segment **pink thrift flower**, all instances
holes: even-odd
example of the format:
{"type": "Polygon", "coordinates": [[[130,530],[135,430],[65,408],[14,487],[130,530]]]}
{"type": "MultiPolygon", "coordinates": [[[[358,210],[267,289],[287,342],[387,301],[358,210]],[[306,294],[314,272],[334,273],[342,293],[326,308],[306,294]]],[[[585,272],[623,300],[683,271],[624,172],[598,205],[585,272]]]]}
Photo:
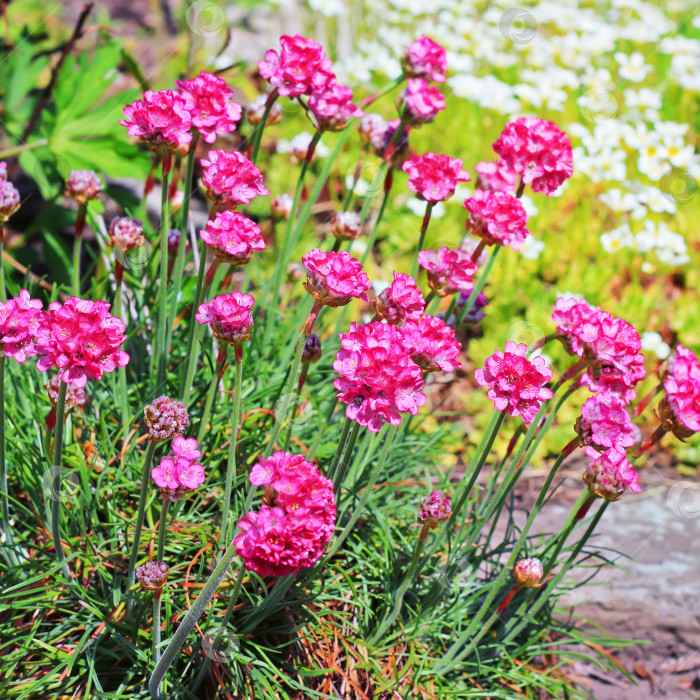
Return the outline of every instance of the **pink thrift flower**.
{"type": "Polygon", "coordinates": [[[420,199],[433,203],[445,200],[453,195],[458,183],[470,180],[468,173],[462,169],[462,160],[444,155],[430,152],[420,156],[413,156],[404,163],[402,169],[409,175],[408,188],[417,194],[420,199]]]}
{"type": "Polygon", "coordinates": [[[233,92],[223,78],[207,72],[203,72],[192,80],[183,80],[175,81],[177,86],[181,89],[184,95],[192,101],[193,106],[190,111],[193,126],[197,129],[205,142],[210,144],[216,141],[217,136],[223,136],[236,130],[236,123],[240,120],[242,112],[241,106],[233,101],[233,92]]]}
{"type": "Polygon", "coordinates": [[[87,201],[97,199],[103,188],[102,182],[94,171],[90,170],[72,170],[66,182],[65,196],[72,199],[80,204],[85,204],[87,201]]]}
{"type": "Polygon", "coordinates": [[[392,325],[397,325],[409,321],[418,321],[425,310],[425,300],[414,278],[407,274],[395,272],[392,284],[381,292],[377,298],[372,301],[372,306],[376,314],[385,319],[392,325]]]}
{"type": "Polygon", "coordinates": [[[621,448],[615,448],[600,452],[592,447],[585,447],[586,454],[591,460],[583,474],[583,480],[588,486],[590,492],[595,496],[610,501],[617,501],[627,488],[634,493],[641,492],[638,474],[627,459],[626,452],[621,448]]]}
{"type": "Polygon", "coordinates": [[[442,319],[431,316],[424,316],[417,321],[407,321],[401,330],[404,347],[414,362],[425,372],[445,371],[450,372],[462,366],[459,360],[461,345],[456,339],[454,330],[448,326],[442,319]]]}
{"type": "Polygon", "coordinates": [[[20,196],[18,191],[13,184],[6,180],[0,178],[0,224],[7,221],[20,207],[20,196]]]}
{"type": "Polygon", "coordinates": [[[515,194],[518,184],[518,175],[510,171],[499,161],[483,161],[475,164],[474,169],[477,173],[476,188],[482,190],[500,192],[511,194],[515,194]]]}
{"type": "Polygon", "coordinates": [[[183,403],[164,395],[157,398],[144,408],[144,416],[147,428],[152,442],[161,442],[169,440],[183,434],[189,423],[189,414],[183,403]]]}
{"type": "Polygon", "coordinates": [[[65,383],[72,384],[79,388],[85,388],[88,378],[100,379],[105,372],[112,372],[128,363],[129,355],[120,348],[126,340],[124,333],[125,327],[121,320],[109,314],[110,305],[102,301],[91,301],[72,296],[63,304],[57,301],[51,302],[48,311],[42,312],[38,320],[36,339],[37,354],[43,355],[37,362],[37,367],[42,373],[56,366],[61,372],[61,380],[65,383]]]}
{"type": "Polygon", "coordinates": [[[445,82],[445,73],[447,69],[446,50],[439,44],[425,36],[421,36],[406,48],[403,61],[404,70],[406,74],[412,77],[423,77],[434,82],[445,82]]]}
{"type": "Polygon", "coordinates": [[[321,45],[314,41],[298,35],[293,36],[283,35],[280,39],[281,51],[279,55],[273,50],[266,51],[265,58],[258,63],[260,73],[282,96],[293,97],[305,94],[310,94],[315,87],[326,82],[333,77],[332,70],[332,63],[326,56],[321,45]]]}
{"type": "Polygon", "coordinates": [[[172,452],[180,458],[190,461],[195,461],[201,458],[202,454],[200,450],[197,449],[198,445],[197,439],[193,438],[185,438],[181,435],[179,435],[174,438],[172,445],[172,452]]]}
{"type": "Polygon", "coordinates": [[[203,455],[197,448],[198,444],[195,438],[187,439],[179,435],[174,438],[171,451],[156,467],[151,468],[151,476],[156,484],[161,488],[161,497],[175,502],[184,499],[194,492],[206,479],[203,466],[196,461],[203,455]]]}
{"type": "Polygon", "coordinates": [[[473,197],[466,199],[463,206],[472,214],[467,225],[474,235],[482,238],[487,245],[497,245],[508,246],[517,251],[530,234],[526,227],[527,221],[527,214],[520,200],[507,193],[476,190],[473,197]]]}
{"type": "Polygon", "coordinates": [[[158,487],[168,489],[175,489],[180,485],[177,474],[175,463],[172,459],[166,457],[161,461],[159,465],[151,469],[151,476],[158,487]]]}
{"type": "MultiPolygon", "coordinates": [[[[265,107],[269,98],[269,94],[261,94],[252,101],[246,109],[246,116],[250,123],[256,126],[261,122],[265,111],[265,107]]],[[[282,108],[278,103],[274,103],[269,112],[266,122],[266,126],[278,123],[282,118],[282,108]]]]}
{"type": "Polygon", "coordinates": [[[347,211],[337,211],[332,218],[332,232],[335,237],[340,240],[354,240],[360,238],[362,234],[362,227],[359,213],[347,211]]]}
{"type": "Polygon", "coordinates": [[[590,445],[602,450],[617,447],[624,448],[632,446],[635,441],[633,424],[622,400],[613,394],[603,392],[597,394],[586,401],[582,408],[582,415],[576,420],[576,430],[580,436],[583,444],[590,445]]]}
{"type": "Polygon", "coordinates": [[[665,395],[660,405],[660,413],[663,419],[667,421],[672,432],[681,439],[685,439],[695,433],[700,431],[700,364],[695,354],[678,343],[675,349],[674,355],[668,360],[668,366],[664,382],[665,395]]]}
{"type": "Polygon", "coordinates": [[[251,310],[255,302],[253,296],[246,293],[234,292],[216,296],[210,302],[201,304],[195,317],[200,324],[210,324],[215,337],[221,341],[239,348],[245,340],[250,338],[253,326],[253,320],[251,310]]]}
{"type": "Polygon", "coordinates": [[[200,231],[200,236],[212,253],[223,262],[240,265],[247,263],[256,251],[261,251],[265,249],[265,244],[258,225],[240,213],[226,210],[215,213],[215,218],[207,221],[206,228],[200,231]]]}
{"type": "Polygon", "coordinates": [[[126,253],[145,244],[146,240],[143,230],[142,223],[140,220],[124,216],[117,216],[112,221],[109,227],[107,245],[114,248],[119,251],[126,253]]]}
{"type": "Polygon", "coordinates": [[[359,261],[353,258],[345,251],[337,253],[333,252],[324,252],[319,249],[313,249],[303,257],[302,261],[307,273],[303,286],[312,296],[316,302],[333,307],[343,306],[349,303],[352,298],[358,298],[364,301],[368,301],[366,293],[370,286],[369,278],[365,274],[359,261]]]}
{"type": "Polygon", "coordinates": [[[136,567],[135,574],[143,590],[152,591],[159,591],[166,585],[170,568],[162,561],[151,560],[142,565],[136,567]]]}
{"type": "Polygon", "coordinates": [[[333,78],[323,89],[312,92],[308,102],[308,107],[316,118],[318,129],[322,131],[336,131],[344,129],[351,118],[362,117],[365,113],[353,103],[353,92],[351,88],[338,84],[333,78]]]}
{"type": "Polygon", "coordinates": [[[208,160],[202,159],[201,163],[204,168],[202,178],[202,184],[206,187],[208,197],[227,209],[234,209],[243,204],[249,204],[257,195],[270,195],[269,191],[263,186],[263,176],[256,166],[240,152],[227,152],[219,150],[214,150],[208,152],[208,160]]]}
{"type": "Polygon", "coordinates": [[[176,464],[177,474],[177,478],[181,486],[193,491],[197,489],[199,485],[203,484],[205,480],[205,474],[203,466],[198,463],[194,463],[183,459],[179,459],[176,464]]]}
{"type": "Polygon", "coordinates": [[[430,495],[424,498],[418,512],[418,521],[422,524],[427,525],[433,529],[437,528],[438,523],[446,521],[451,516],[451,502],[442,491],[432,491],[430,495]]]}
{"type": "Polygon", "coordinates": [[[544,575],[544,569],[541,561],[537,558],[526,558],[518,561],[513,569],[514,576],[518,585],[525,588],[538,588],[544,575]]]}
{"type": "Polygon", "coordinates": [[[39,323],[42,316],[42,302],[37,299],[31,299],[28,290],[21,289],[18,296],[10,299],[4,303],[0,302],[0,349],[6,357],[11,357],[22,364],[28,358],[38,354],[35,341],[39,323]]]}
{"type": "MultiPolygon", "coordinates": [[[[76,387],[68,383],[67,387],[65,401],[65,409],[66,415],[75,408],[84,406],[88,401],[88,397],[84,389],[76,387]]],[[[50,379],[44,386],[51,403],[54,408],[57,406],[61,381],[59,375],[53,375],[50,379]]]]}
{"type": "Polygon", "coordinates": [[[499,164],[521,177],[523,183],[531,185],[534,192],[542,192],[549,196],[553,194],[564,181],[570,178],[573,172],[573,163],[571,143],[567,135],[553,122],[534,117],[522,117],[512,122],[508,123],[493,146],[493,150],[500,156],[499,164]]]}
{"type": "Polygon", "coordinates": [[[474,286],[474,276],[477,270],[477,266],[470,258],[469,254],[462,249],[450,249],[446,247],[440,247],[438,251],[424,250],[418,254],[418,261],[421,267],[427,270],[428,276],[428,285],[435,291],[437,295],[442,297],[462,291],[471,292],[474,286]]]}
{"type": "Polygon", "coordinates": [[[439,89],[431,85],[422,78],[408,78],[407,85],[400,98],[403,108],[403,116],[406,122],[416,126],[433,121],[439,112],[445,109],[445,99],[439,89]]]}
{"type": "Polygon", "coordinates": [[[141,99],[123,108],[126,119],[118,122],[127,128],[127,133],[138,138],[155,149],[163,147],[180,152],[192,141],[191,129],[192,125],[191,113],[194,108],[194,101],[187,96],[172,90],[166,90],[158,92],[147,90],[141,99]]]}
{"type": "Polygon", "coordinates": [[[373,151],[378,154],[382,155],[387,145],[385,137],[388,127],[386,120],[381,115],[374,113],[369,113],[362,117],[358,126],[359,133],[364,141],[372,146],[373,151]]]}
{"type": "Polygon", "coordinates": [[[569,297],[571,298],[558,297],[553,307],[552,320],[556,325],[557,336],[569,353],[581,357],[583,353],[582,329],[585,323],[595,318],[596,314],[600,311],[599,307],[592,307],[583,298],[569,297]]]}
{"type": "Polygon", "coordinates": [[[488,396],[494,403],[496,409],[500,411],[507,410],[510,416],[520,416],[525,423],[529,423],[539,411],[543,402],[553,397],[553,392],[544,386],[552,378],[552,373],[545,365],[544,359],[538,356],[530,360],[526,357],[527,345],[507,341],[504,352],[497,351],[486,360],[485,368],[476,370],[475,378],[479,386],[489,386],[488,396]]]}
{"type": "Polygon", "coordinates": [[[234,541],[238,555],[243,558],[245,567],[256,572],[261,576],[280,576],[298,572],[313,565],[321,556],[333,533],[335,526],[336,510],[333,483],[320,474],[316,466],[301,456],[279,451],[257,463],[251,471],[250,480],[252,484],[266,487],[260,511],[251,511],[237,523],[240,530],[234,541]]]}
{"type": "Polygon", "coordinates": [[[401,329],[378,321],[363,325],[352,323],[348,332],[340,335],[342,345],[332,366],[341,376],[334,381],[334,385],[339,392],[336,396],[347,405],[346,416],[373,432],[378,432],[384,423],[398,426],[401,422],[401,413],[417,414],[419,407],[425,404],[427,398],[421,391],[425,385],[420,368],[413,361],[403,347],[401,329]]]}

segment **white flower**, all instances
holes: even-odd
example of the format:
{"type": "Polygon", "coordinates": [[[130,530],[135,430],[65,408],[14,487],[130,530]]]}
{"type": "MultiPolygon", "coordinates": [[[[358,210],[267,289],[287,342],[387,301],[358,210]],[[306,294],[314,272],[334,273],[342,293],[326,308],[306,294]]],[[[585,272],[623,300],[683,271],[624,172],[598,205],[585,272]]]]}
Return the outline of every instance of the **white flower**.
{"type": "Polygon", "coordinates": [[[641,336],[641,345],[642,349],[648,352],[653,352],[659,359],[664,360],[670,355],[671,349],[668,344],[665,343],[659,333],[652,331],[643,332],[641,336]]]}
{"type": "Polygon", "coordinates": [[[614,56],[619,66],[619,74],[621,78],[629,80],[633,82],[641,82],[653,68],[645,63],[644,55],[637,51],[629,56],[621,52],[616,52],[614,56]]]}
{"type": "Polygon", "coordinates": [[[521,245],[519,252],[523,257],[529,260],[534,260],[538,259],[540,255],[545,248],[545,244],[541,241],[536,239],[532,236],[528,236],[521,245]]]}
{"type": "Polygon", "coordinates": [[[674,199],[666,193],[655,187],[650,186],[643,189],[639,196],[639,200],[647,206],[652,212],[674,214],[676,211],[676,205],[674,199]]]}
{"type": "Polygon", "coordinates": [[[635,239],[630,229],[628,224],[623,224],[607,233],[603,233],[600,237],[601,244],[605,251],[609,253],[614,253],[626,247],[634,247],[635,239]]]}
{"type": "Polygon", "coordinates": [[[346,11],[344,0],[308,0],[310,9],[320,13],[321,14],[326,17],[336,17],[344,15],[346,11]]]}

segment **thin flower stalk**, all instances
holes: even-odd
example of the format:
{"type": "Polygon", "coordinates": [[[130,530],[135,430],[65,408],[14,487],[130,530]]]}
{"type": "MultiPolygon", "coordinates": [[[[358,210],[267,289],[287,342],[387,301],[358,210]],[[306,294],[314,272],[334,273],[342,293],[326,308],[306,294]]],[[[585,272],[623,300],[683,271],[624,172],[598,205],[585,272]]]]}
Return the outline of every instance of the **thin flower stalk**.
{"type": "Polygon", "coordinates": [[[227,346],[221,342],[216,363],[208,393],[205,400],[205,404],[199,426],[197,437],[198,443],[201,443],[207,430],[214,398],[223,374],[227,356],[227,346]]]}
{"type": "Polygon", "coordinates": [[[416,277],[418,270],[418,254],[423,248],[424,243],[427,230],[430,221],[432,210],[436,202],[426,201],[426,207],[419,235],[416,251],[416,255],[412,264],[410,276],[414,278],[416,277]]]}
{"type": "Polygon", "coordinates": [[[353,460],[353,456],[358,437],[359,431],[361,426],[357,422],[353,422],[352,430],[348,439],[346,448],[336,467],[335,474],[331,478],[334,484],[336,497],[336,503],[340,492],[341,488],[351,464],[353,460]]]}
{"type": "Polygon", "coordinates": [[[160,268],[161,272],[159,302],[158,327],[158,353],[156,379],[156,386],[160,387],[166,375],[168,351],[167,342],[167,328],[168,324],[167,301],[168,270],[167,237],[169,216],[168,205],[168,183],[172,160],[171,152],[166,152],[163,157],[162,164],[162,180],[160,246],[160,268]]]}
{"type": "Polygon", "coordinates": [[[65,409],[65,404],[67,389],[67,384],[61,380],[59,384],[59,391],[57,400],[52,473],[53,480],[52,485],[51,522],[52,539],[57,558],[61,566],[61,572],[68,581],[72,581],[71,573],[67,565],[61,539],[60,520],[61,499],[60,497],[63,448],[65,409]]]}
{"type": "Polygon", "coordinates": [[[157,554],[156,559],[159,561],[163,561],[165,542],[167,527],[168,514],[170,501],[167,497],[162,500],[158,532],[157,545],[157,554]]]}
{"type": "Polygon", "coordinates": [[[263,132],[267,123],[269,115],[278,96],[278,91],[275,89],[269,93],[261,120],[256,129],[253,136],[253,143],[252,143],[250,160],[254,163],[258,160],[257,159],[262,138],[263,132]]]}
{"type": "Polygon", "coordinates": [[[501,248],[501,246],[494,246],[490,256],[475,286],[468,299],[462,308],[457,319],[455,326],[456,328],[460,327],[466,315],[470,310],[474,304],[479,294],[483,289],[501,248]]]}
{"type": "MultiPolygon", "coordinates": [[[[122,424],[125,429],[128,422],[130,414],[129,409],[126,372],[126,367],[118,367],[118,374],[119,395],[121,407],[122,424]]],[[[123,268],[118,261],[115,271],[116,284],[115,293],[115,315],[119,320],[124,321],[122,314],[123,294],[123,268]]]]}
{"type": "Polygon", "coordinates": [[[3,541],[9,545],[9,558],[12,563],[16,563],[13,546],[14,542],[10,520],[9,509],[9,496],[7,474],[7,466],[5,450],[5,374],[6,358],[4,354],[0,352],[0,486],[2,502],[2,529],[3,541]]]}
{"type": "Polygon", "coordinates": [[[75,296],[80,296],[80,269],[81,253],[82,235],[86,218],[87,202],[78,204],[78,209],[76,217],[75,230],[75,239],[73,251],[73,258],[72,281],[73,292],[75,296]]]}

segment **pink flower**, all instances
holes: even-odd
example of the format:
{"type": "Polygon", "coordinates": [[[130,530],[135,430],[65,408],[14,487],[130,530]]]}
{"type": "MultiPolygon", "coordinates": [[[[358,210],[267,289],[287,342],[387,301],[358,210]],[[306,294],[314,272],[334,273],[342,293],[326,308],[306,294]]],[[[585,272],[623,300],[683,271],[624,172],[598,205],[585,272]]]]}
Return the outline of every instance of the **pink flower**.
{"type": "Polygon", "coordinates": [[[422,78],[409,78],[405,89],[401,94],[401,102],[404,108],[403,116],[406,122],[416,126],[433,121],[439,112],[445,109],[445,98],[437,87],[432,86],[422,78]]]}
{"type": "Polygon", "coordinates": [[[347,211],[337,211],[332,218],[332,232],[334,236],[340,240],[354,240],[360,238],[362,234],[362,225],[359,213],[347,211]]]}
{"type": "Polygon", "coordinates": [[[594,446],[602,450],[617,447],[624,448],[632,446],[635,441],[633,424],[622,400],[614,394],[602,392],[587,400],[582,408],[582,415],[576,420],[576,430],[580,435],[583,444],[594,446]]]}
{"type": "Polygon", "coordinates": [[[404,70],[410,77],[424,77],[435,82],[445,82],[445,73],[447,69],[447,61],[445,49],[437,43],[425,36],[421,36],[406,48],[403,61],[404,70]]]}
{"type": "Polygon", "coordinates": [[[363,270],[360,262],[353,258],[345,251],[337,253],[333,252],[324,252],[319,249],[313,249],[303,257],[302,262],[307,272],[306,280],[302,286],[310,293],[316,302],[333,307],[347,305],[353,297],[368,301],[366,293],[370,285],[369,279],[363,270]]]}
{"type": "Polygon", "coordinates": [[[7,165],[5,161],[0,161],[0,180],[5,181],[7,180],[7,165]]]}
{"type": "Polygon", "coordinates": [[[265,250],[265,244],[258,225],[240,213],[225,210],[216,213],[215,218],[207,221],[206,228],[200,231],[200,236],[212,253],[220,260],[227,263],[241,265],[247,263],[255,252],[265,250]]]}
{"type": "Polygon", "coordinates": [[[470,180],[468,173],[462,169],[462,160],[444,155],[430,152],[420,156],[414,155],[403,164],[402,168],[409,176],[408,187],[422,199],[433,203],[445,200],[453,195],[458,183],[470,180]]]}
{"type": "Polygon", "coordinates": [[[166,90],[158,92],[147,90],[141,99],[123,108],[126,119],[118,122],[127,128],[127,133],[138,138],[154,148],[166,147],[172,150],[182,151],[192,140],[191,128],[192,124],[191,112],[194,108],[194,101],[189,97],[172,90],[166,90]]]}
{"type": "Polygon", "coordinates": [[[208,303],[201,304],[195,317],[200,324],[209,323],[216,338],[235,347],[239,347],[251,336],[253,325],[251,310],[255,302],[253,296],[246,293],[234,292],[216,296],[208,303]]]}
{"type": "Polygon", "coordinates": [[[147,428],[152,442],[160,442],[172,439],[183,434],[189,423],[189,414],[183,403],[164,395],[157,398],[144,408],[144,416],[147,428]]]}
{"type": "Polygon", "coordinates": [[[311,40],[298,35],[293,36],[283,35],[280,39],[281,51],[279,55],[273,50],[266,51],[265,58],[257,64],[262,77],[268,80],[273,87],[277,88],[280,95],[290,97],[294,97],[305,94],[310,94],[316,86],[329,80],[332,76],[332,63],[326,56],[321,45],[311,40]]]}
{"type": "Polygon", "coordinates": [[[425,372],[444,371],[449,373],[462,366],[459,360],[462,345],[456,340],[455,333],[442,319],[431,316],[423,316],[419,321],[407,321],[402,329],[403,345],[413,361],[425,372]]]}
{"type": "Polygon", "coordinates": [[[322,476],[314,464],[305,460],[302,456],[280,451],[257,463],[251,471],[250,480],[252,484],[266,487],[260,511],[250,511],[237,524],[241,531],[235,538],[234,543],[238,554],[243,558],[245,567],[256,572],[261,576],[280,576],[298,572],[313,565],[321,556],[335,529],[336,509],[333,483],[322,476]]]}
{"type": "Polygon", "coordinates": [[[432,491],[430,495],[424,498],[418,512],[418,522],[425,524],[434,529],[436,528],[438,523],[446,521],[451,516],[451,502],[442,491],[432,491]]]}
{"type": "Polygon", "coordinates": [[[624,449],[620,448],[615,448],[600,452],[592,447],[585,447],[585,453],[591,459],[583,475],[583,479],[592,494],[608,501],[617,501],[627,488],[635,494],[641,492],[638,474],[627,459],[624,449]]]}
{"type": "Polygon", "coordinates": [[[0,178],[0,224],[7,221],[20,207],[20,196],[18,191],[13,184],[6,180],[0,178]]]}
{"type": "Polygon", "coordinates": [[[22,363],[29,357],[37,355],[38,351],[35,345],[35,339],[42,312],[41,313],[42,303],[39,299],[31,299],[28,290],[21,289],[18,297],[11,298],[5,303],[0,302],[0,349],[6,357],[12,357],[18,362],[22,363]]]}
{"type": "Polygon", "coordinates": [[[85,204],[87,201],[97,199],[103,188],[102,182],[94,171],[90,170],[72,170],[66,182],[65,196],[74,200],[80,204],[85,204]]]}
{"type": "Polygon", "coordinates": [[[142,565],[136,567],[135,574],[143,590],[154,591],[159,591],[166,585],[170,568],[162,561],[151,560],[142,565]]]}
{"type": "Polygon", "coordinates": [[[335,131],[344,129],[350,119],[364,116],[364,112],[353,103],[353,91],[349,87],[339,84],[333,78],[323,89],[312,92],[307,105],[316,118],[318,129],[322,131],[335,131]]]}
{"type": "Polygon", "coordinates": [[[186,439],[179,434],[173,441],[171,452],[161,461],[159,465],[151,469],[151,476],[156,484],[161,490],[161,497],[166,498],[174,502],[184,499],[196,490],[206,479],[203,466],[196,461],[203,455],[197,448],[197,440],[193,438],[186,439]]]}
{"type": "Polygon", "coordinates": [[[664,388],[666,393],[660,405],[660,411],[662,418],[668,422],[671,431],[680,439],[684,439],[700,431],[700,364],[695,354],[691,351],[678,344],[673,355],[668,362],[666,375],[664,379],[664,388]]]}
{"type": "Polygon", "coordinates": [[[192,80],[183,80],[175,81],[185,96],[191,100],[193,104],[191,111],[192,124],[198,131],[205,142],[210,144],[216,141],[217,136],[223,136],[236,130],[236,123],[240,120],[242,112],[241,106],[233,101],[233,92],[228,86],[225,80],[218,76],[207,72],[203,72],[192,80]]]}
{"type": "Polygon", "coordinates": [[[179,435],[174,438],[172,445],[172,450],[177,456],[190,461],[195,461],[201,458],[202,454],[200,450],[197,449],[198,445],[197,439],[193,438],[185,438],[181,435],[179,435]]]}
{"type": "MultiPolygon", "coordinates": [[[[267,94],[261,94],[252,101],[246,109],[246,116],[250,123],[257,126],[262,120],[269,95],[267,94]]],[[[278,103],[274,103],[269,111],[265,126],[277,123],[282,120],[282,108],[278,103]]]]}
{"type": "Polygon", "coordinates": [[[363,116],[358,126],[359,132],[363,140],[371,145],[374,152],[382,156],[387,144],[385,137],[388,127],[386,120],[380,114],[370,113],[363,116]]]}
{"type": "Polygon", "coordinates": [[[140,220],[124,216],[117,216],[112,221],[109,227],[107,245],[115,248],[119,251],[126,253],[145,244],[146,240],[143,230],[142,223],[140,220]]]}
{"type": "Polygon", "coordinates": [[[540,410],[542,402],[552,398],[553,392],[544,386],[552,378],[552,372],[546,368],[544,358],[537,356],[531,361],[526,357],[527,345],[507,341],[505,347],[505,353],[497,351],[486,360],[485,368],[476,370],[475,379],[479,385],[490,387],[487,395],[494,403],[496,409],[500,411],[508,410],[510,416],[520,416],[525,423],[529,423],[540,410]]]}
{"type": "Polygon", "coordinates": [[[335,370],[342,376],[334,380],[334,385],[339,392],[336,396],[347,405],[346,416],[373,432],[378,432],[385,422],[395,425],[401,424],[401,412],[416,415],[419,407],[425,404],[426,398],[421,391],[425,384],[420,368],[413,362],[403,346],[401,331],[395,327],[381,322],[372,322],[365,325],[352,324],[348,333],[340,334],[341,346],[333,365],[335,370]]]}
{"type": "Polygon", "coordinates": [[[544,575],[544,569],[541,561],[537,558],[529,558],[519,560],[514,567],[514,576],[518,585],[527,588],[538,588],[544,575]]]}
{"type": "Polygon", "coordinates": [[[126,339],[124,333],[125,327],[121,320],[108,314],[110,305],[102,301],[91,301],[72,296],[63,304],[57,301],[51,302],[48,311],[42,312],[39,318],[36,336],[36,349],[38,354],[43,355],[37,362],[37,368],[43,372],[55,366],[60,370],[62,382],[85,388],[88,378],[100,379],[105,372],[112,372],[128,363],[129,355],[120,349],[126,339]]]}
{"type": "Polygon", "coordinates": [[[514,194],[517,188],[518,182],[518,176],[506,168],[501,161],[483,161],[476,164],[473,169],[478,173],[476,185],[477,189],[514,194]]]}
{"type": "Polygon", "coordinates": [[[450,249],[446,247],[440,247],[438,251],[424,250],[418,254],[418,261],[421,267],[427,270],[428,276],[428,284],[439,296],[443,297],[460,291],[471,292],[474,286],[474,276],[477,270],[476,264],[472,262],[468,253],[462,249],[450,249]]]}
{"type": "Polygon", "coordinates": [[[414,278],[407,274],[395,272],[392,284],[381,292],[377,298],[372,301],[372,306],[376,314],[385,319],[392,325],[397,325],[409,321],[418,321],[425,310],[425,299],[420,291],[414,278]]]}
{"type": "Polygon", "coordinates": [[[207,190],[207,195],[213,200],[225,208],[234,209],[242,204],[249,204],[257,195],[270,195],[269,191],[263,186],[263,176],[251,161],[238,151],[230,152],[213,150],[208,153],[209,160],[201,159],[203,168],[202,181],[207,190]]]}
{"type": "Polygon", "coordinates": [[[151,475],[157,486],[167,489],[176,489],[179,485],[175,463],[171,458],[164,458],[159,465],[151,469],[151,475]]]}
{"type": "Polygon", "coordinates": [[[520,200],[507,193],[476,190],[474,196],[465,200],[464,207],[472,214],[467,225],[474,235],[481,237],[487,245],[499,245],[508,246],[517,251],[530,234],[526,227],[527,221],[527,214],[520,200]]]}
{"type": "Polygon", "coordinates": [[[523,184],[531,184],[533,192],[543,192],[550,197],[565,180],[570,178],[573,172],[571,143],[567,135],[552,122],[533,117],[522,117],[507,124],[498,139],[493,145],[493,149],[500,157],[498,164],[521,176],[523,184]]]}
{"type": "MultiPolygon", "coordinates": [[[[83,406],[88,402],[88,397],[84,389],[76,387],[68,383],[67,387],[65,401],[65,409],[66,415],[75,408],[83,406]]],[[[59,375],[53,375],[44,386],[50,401],[54,408],[57,406],[61,381],[59,375]]]]}
{"type": "Polygon", "coordinates": [[[569,353],[581,357],[583,353],[584,344],[582,340],[582,329],[584,324],[595,318],[596,314],[600,311],[599,307],[592,307],[583,298],[571,297],[558,297],[553,307],[552,320],[556,325],[557,336],[569,353]]]}

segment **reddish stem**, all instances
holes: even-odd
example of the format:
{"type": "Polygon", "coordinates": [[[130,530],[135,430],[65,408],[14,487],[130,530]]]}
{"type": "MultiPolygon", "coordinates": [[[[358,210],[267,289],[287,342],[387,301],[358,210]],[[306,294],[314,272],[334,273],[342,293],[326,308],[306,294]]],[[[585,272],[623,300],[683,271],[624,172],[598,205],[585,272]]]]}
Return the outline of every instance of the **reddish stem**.
{"type": "Polygon", "coordinates": [[[634,413],[635,418],[639,417],[647,407],[654,397],[663,390],[663,383],[660,383],[657,387],[644,396],[636,407],[634,413]]]}
{"type": "Polygon", "coordinates": [[[80,204],[78,208],[75,225],[75,234],[76,238],[80,238],[84,230],[86,219],[87,204],[80,204]]]}
{"type": "Polygon", "coordinates": [[[669,430],[669,426],[667,423],[663,423],[648,437],[646,439],[633,455],[634,460],[649,450],[655,444],[660,441],[669,430]]]}
{"type": "Polygon", "coordinates": [[[204,288],[207,289],[212,282],[220,264],[220,260],[216,257],[212,262],[206,275],[204,283],[204,288]]]}
{"type": "Polygon", "coordinates": [[[481,240],[473,252],[471,256],[471,261],[476,264],[486,245],[486,242],[483,240],[481,240]]]}
{"type": "Polygon", "coordinates": [[[301,394],[303,388],[307,377],[310,364],[309,362],[302,362],[302,370],[299,379],[297,387],[297,393],[301,394]]]}
{"type": "Polygon", "coordinates": [[[124,268],[121,262],[117,260],[116,262],[115,260],[115,270],[114,268],[115,275],[115,279],[118,281],[122,281],[123,277],[124,268]]]}
{"type": "Polygon", "coordinates": [[[306,336],[310,335],[314,324],[322,307],[322,303],[315,301],[311,311],[306,321],[302,327],[302,329],[305,333],[306,336]]]}
{"type": "Polygon", "coordinates": [[[505,609],[511,601],[512,599],[517,593],[521,588],[521,584],[515,584],[499,606],[497,613],[500,615],[505,609]]]}
{"type": "Polygon", "coordinates": [[[45,419],[45,424],[48,430],[50,431],[54,429],[56,421],[56,407],[53,405],[45,419]]]}
{"type": "Polygon", "coordinates": [[[172,152],[166,149],[163,155],[162,170],[162,176],[165,178],[170,172],[172,165],[172,152]]]}
{"type": "Polygon", "coordinates": [[[590,494],[581,506],[576,514],[575,518],[575,522],[582,521],[586,516],[591,506],[594,502],[596,498],[593,494],[590,494]]]}

